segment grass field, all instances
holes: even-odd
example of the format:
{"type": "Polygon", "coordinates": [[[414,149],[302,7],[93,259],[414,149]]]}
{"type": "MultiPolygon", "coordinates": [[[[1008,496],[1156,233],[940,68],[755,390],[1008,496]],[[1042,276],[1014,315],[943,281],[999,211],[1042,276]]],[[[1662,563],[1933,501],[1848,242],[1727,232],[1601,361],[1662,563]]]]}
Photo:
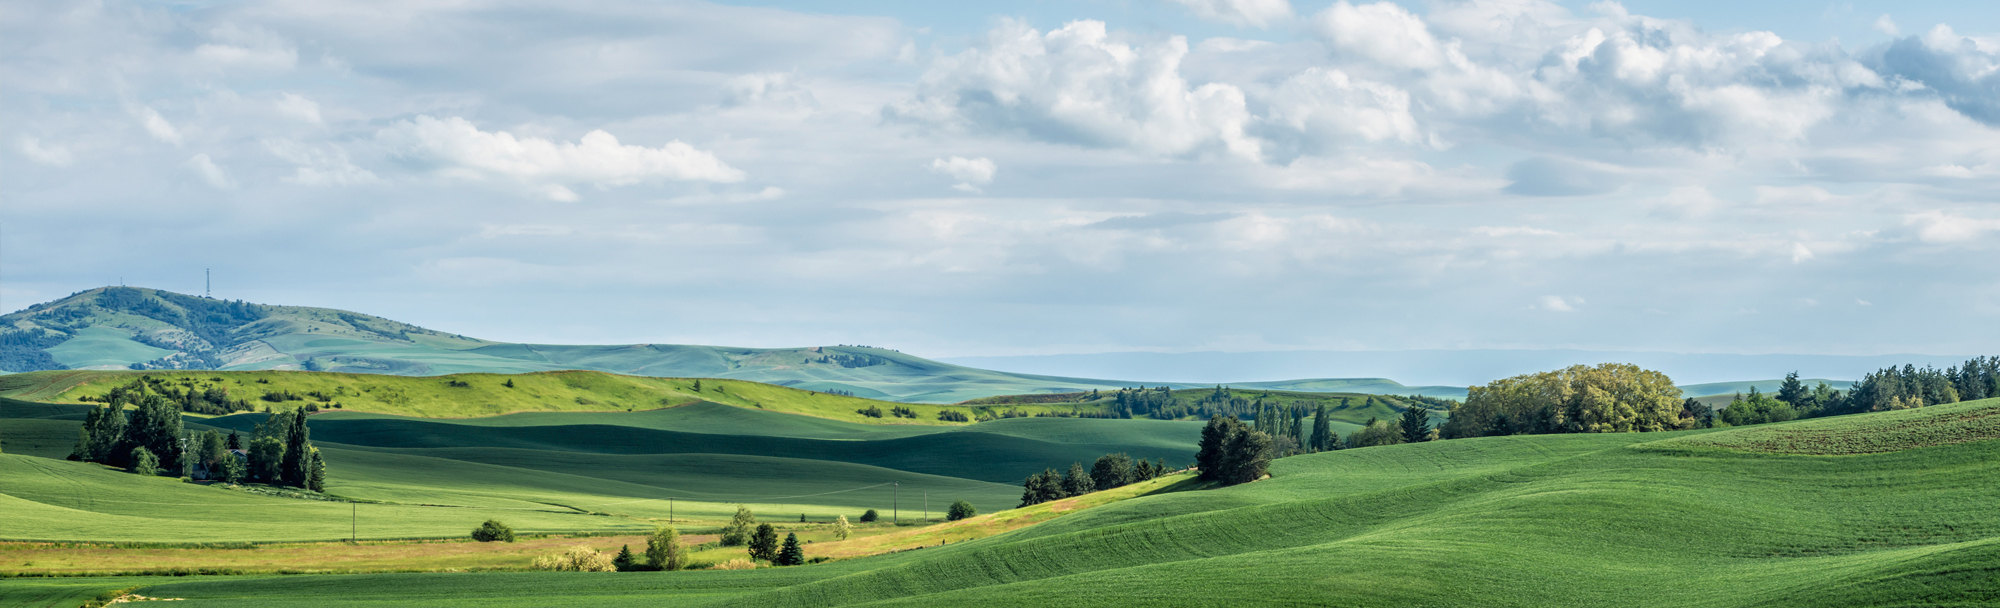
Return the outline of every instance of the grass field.
{"type": "MultiPolygon", "coordinates": [[[[645,574],[476,573],[285,577],[210,577],[142,581],[144,595],[185,599],[187,606],[584,606],[633,603],[670,606],[1018,605],[1671,606],[1988,606],[2000,601],[2000,488],[2000,441],[1977,438],[2000,399],[1951,406],[1721,430],[1672,433],[1495,437],[1368,448],[1288,458],[1274,463],[1272,479],[1235,487],[1144,496],[1104,505],[993,536],[883,555],[797,568],[645,574]],[[1898,440],[1859,451],[1829,437],[1886,430],[1903,433],[1898,440]],[[1829,455],[1780,453],[1805,444],[1872,453],[1829,455]]],[[[0,593],[14,593],[38,582],[3,581],[0,593]]],[[[100,588],[131,587],[130,579],[106,579],[100,588]]]]}

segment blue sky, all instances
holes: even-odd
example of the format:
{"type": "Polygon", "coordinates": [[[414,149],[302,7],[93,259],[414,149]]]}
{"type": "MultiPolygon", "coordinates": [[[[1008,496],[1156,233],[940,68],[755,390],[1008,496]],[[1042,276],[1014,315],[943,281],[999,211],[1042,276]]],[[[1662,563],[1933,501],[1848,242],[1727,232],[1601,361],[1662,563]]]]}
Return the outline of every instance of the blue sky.
{"type": "Polygon", "coordinates": [[[1980,354],[2000,327],[2000,143],[2000,4],[1964,2],[1677,2],[1154,0],[965,4],[925,2],[270,2],[231,3],[58,2],[9,5],[0,24],[0,308],[11,310],[114,282],[199,293],[203,268],[214,268],[218,297],[347,308],[489,339],[558,343],[875,344],[933,356],[1209,350],[1547,348],[1737,353],[1980,354]]]}

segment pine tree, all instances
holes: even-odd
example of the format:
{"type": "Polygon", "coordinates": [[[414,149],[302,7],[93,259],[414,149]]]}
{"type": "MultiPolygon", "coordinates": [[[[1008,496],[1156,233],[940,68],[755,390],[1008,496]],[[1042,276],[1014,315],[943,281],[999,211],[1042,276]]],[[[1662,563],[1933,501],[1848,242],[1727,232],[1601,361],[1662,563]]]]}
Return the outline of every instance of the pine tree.
{"type": "Polygon", "coordinates": [[[1332,439],[1333,433],[1330,426],[1330,422],[1324,402],[1320,402],[1317,407],[1314,419],[1313,428],[1309,444],[1311,450],[1317,452],[1333,449],[1334,440],[1332,439]]]}
{"type": "Polygon", "coordinates": [[[306,422],[307,415],[302,407],[293,411],[285,422],[290,423],[284,432],[286,443],[286,451],[282,461],[281,475],[283,484],[298,487],[306,487],[311,473],[309,431],[306,422]]]}
{"type": "Polygon", "coordinates": [[[802,548],[795,534],[788,533],[781,548],[772,561],[778,566],[795,566],[804,565],[806,561],[802,548]]]}
{"type": "Polygon", "coordinates": [[[1404,410],[1399,422],[1400,431],[1405,443],[1414,443],[1428,441],[1430,437],[1429,418],[1428,412],[1423,408],[1412,405],[1404,410]]]}
{"type": "Polygon", "coordinates": [[[311,448],[308,464],[308,473],[305,486],[308,490],[316,492],[324,492],[325,472],[323,459],[319,451],[315,448],[311,448]]]}
{"type": "Polygon", "coordinates": [[[748,544],[749,555],[754,559],[766,561],[776,561],[779,543],[775,529],[771,524],[766,523],[758,525],[748,544]]]}
{"type": "Polygon", "coordinates": [[[1776,396],[1777,399],[1797,407],[1804,405],[1808,394],[1806,387],[1800,382],[1797,371],[1793,371],[1786,376],[1776,396]]]}
{"type": "Polygon", "coordinates": [[[613,565],[616,570],[622,572],[630,571],[634,570],[635,565],[634,556],[630,550],[629,545],[622,545],[620,551],[613,560],[613,565]]]}
{"type": "Polygon", "coordinates": [[[1062,479],[1062,486],[1064,493],[1068,496],[1079,496],[1095,491],[1095,482],[1079,463],[1073,463],[1068,472],[1062,479]]]}
{"type": "Polygon", "coordinates": [[[232,430],[227,438],[227,449],[232,450],[239,450],[244,448],[238,432],[236,430],[232,430]]]}

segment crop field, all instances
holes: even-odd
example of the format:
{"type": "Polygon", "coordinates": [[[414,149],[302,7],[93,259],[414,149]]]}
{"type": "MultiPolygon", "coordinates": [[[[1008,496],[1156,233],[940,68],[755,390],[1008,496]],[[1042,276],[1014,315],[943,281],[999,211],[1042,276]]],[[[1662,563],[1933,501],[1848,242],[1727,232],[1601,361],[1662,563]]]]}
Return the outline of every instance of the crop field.
{"type": "MultiPolygon", "coordinates": [[[[1671,433],[1494,437],[1368,448],[1286,458],[1275,463],[1271,479],[1233,487],[1148,495],[1104,504],[991,536],[811,566],[765,570],[610,574],[494,573],[154,579],[140,593],[187,600],[187,606],[578,606],[623,603],[676,606],[992,605],[1394,605],[1563,606],[1650,605],[1729,606],[1981,606],[2000,602],[2000,487],[1991,481],[2000,464],[2000,441],[1975,438],[2000,399],[1924,409],[1728,429],[1671,433]],[[1772,453],[1770,437],[1870,433],[1885,428],[1904,438],[1846,455],[1772,453]]],[[[131,584],[121,579],[103,581],[105,589],[131,584]]]]}

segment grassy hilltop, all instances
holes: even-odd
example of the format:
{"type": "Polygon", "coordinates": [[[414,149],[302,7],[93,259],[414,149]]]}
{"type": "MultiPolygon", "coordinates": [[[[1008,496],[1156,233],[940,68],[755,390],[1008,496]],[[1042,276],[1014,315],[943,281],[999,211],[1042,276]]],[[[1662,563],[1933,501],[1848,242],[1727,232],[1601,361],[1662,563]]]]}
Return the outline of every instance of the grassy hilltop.
{"type": "Polygon", "coordinates": [[[183,598],[192,606],[588,606],[631,603],[671,606],[761,606],[916,605],[1216,606],[1255,604],[1383,606],[1984,606],[2000,602],[2000,488],[1990,480],[2000,461],[2000,399],[1713,431],[1492,437],[1347,450],[1278,460],[1271,479],[1229,488],[1156,494],[1112,502],[995,536],[867,558],[772,570],[628,574],[495,573],[268,577],[261,576],[0,582],[0,593],[42,594],[135,587],[148,597],[183,598]]]}
{"type": "Polygon", "coordinates": [[[949,365],[887,349],[853,346],[761,348],[655,344],[605,345],[549,345],[494,342],[343,310],[224,301],[137,287],[107,287],[89,290],[0,317],[0,370],[15,372],[57,369],[120,370],[134,365],[155,369],[297,370],[421,376],[469,373],[507,374],[559,370],[594,370],[634,376],[729,378],[897,401],[945,403],[992,395],[1119,388],[1133,383],[1008,373],[949,365]]]}

